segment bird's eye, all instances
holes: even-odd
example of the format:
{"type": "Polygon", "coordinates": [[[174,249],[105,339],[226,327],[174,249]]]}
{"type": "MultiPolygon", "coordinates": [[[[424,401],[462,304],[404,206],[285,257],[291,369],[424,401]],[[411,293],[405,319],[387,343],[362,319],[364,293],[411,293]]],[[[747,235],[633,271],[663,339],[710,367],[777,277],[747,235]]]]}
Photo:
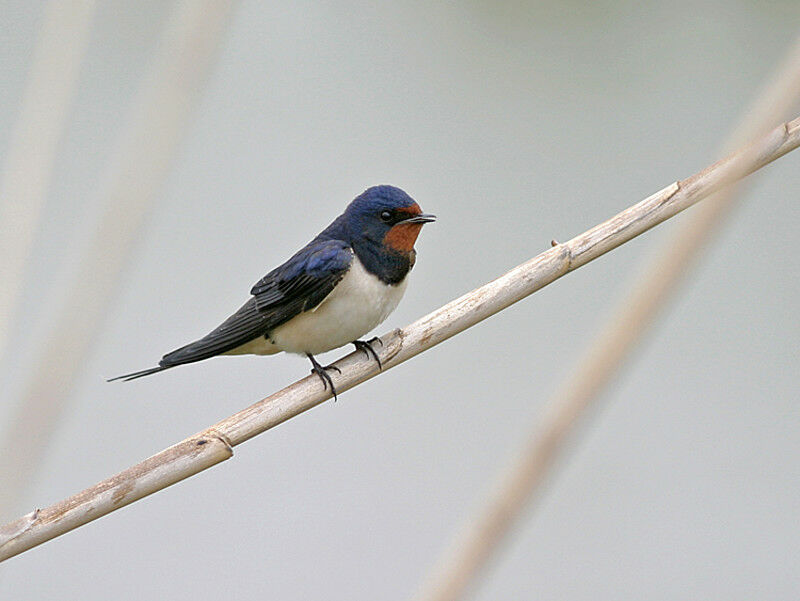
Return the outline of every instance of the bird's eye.
{"type": "Polygon", "coordinates": [[[381,220],[387,223],[391,221],[392,217],[392,215],[390,211],[383,211],[380,215],[381,220]]]}

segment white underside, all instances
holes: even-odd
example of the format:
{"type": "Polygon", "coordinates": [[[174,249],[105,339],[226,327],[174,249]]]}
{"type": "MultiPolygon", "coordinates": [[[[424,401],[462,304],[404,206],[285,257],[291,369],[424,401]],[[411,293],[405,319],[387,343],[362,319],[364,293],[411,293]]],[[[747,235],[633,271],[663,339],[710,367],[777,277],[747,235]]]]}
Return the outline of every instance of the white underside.
{"type": "Polygon", "coordinates": [[[270,332],[271,341],[261,336],[225,354],[250,354],[267,355],[283,351],[302,354],[316,354],[340,347],[362,337],[383,322],[396,307],[403,295],[408,281],[408,277],[396,285],[386,285],[375,276],[367,272],[357,257],[354,257],[351,267],[333,291],[315,308],[300,314],[270,332]]]}

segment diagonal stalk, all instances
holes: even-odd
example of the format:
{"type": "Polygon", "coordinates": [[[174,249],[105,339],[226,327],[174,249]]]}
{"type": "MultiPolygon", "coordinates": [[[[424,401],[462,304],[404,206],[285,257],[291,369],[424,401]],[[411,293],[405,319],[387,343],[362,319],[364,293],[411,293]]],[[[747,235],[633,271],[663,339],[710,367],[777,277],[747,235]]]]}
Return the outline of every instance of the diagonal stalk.
{"type": "MultiPolygon", "coordinates": [[[[682,181],[674,183],[565,243],[559,244],[511,270],[493,281],[462,296],[406,327],[383,336],[379,354],[385,371],[471,327],[605,253],[623,244],[712,194],[800,146],[800,117],[778,127],[761,139],[682,181]]],[[[199,433],[100,483],[50,507],[32,512],[0,528],[0,561],[16,555],[197,473],[232,456],[233,447],[327,400],[331,392],[322,389],[318,377],[312,374],[199,433]]],[[[380,373],[375,362],[356,351],[335,363],[342,374],[333,376],[337,390],[343,392],[380,373]]]]}
{"type": "MultiPolygon", "coordinates": [[[[474,518],[466,524],[461,534],[439,561],[437,567],[415,597],[416,601],[455,601],[463,596],[510,532],[517,519],[536,496],[578,421],[594,403],[671,296],[699,253],[722,223],[727,212],[734,206],[739,186],[732,186],[717,193],[699,206],[692,216],[665,245],[664,250],[642,271],[643,275],[609,321],[595,338],[571,375],[548,403],[548,410],[510,465],[503,479],[474,518]]],[[[781,65],[725,145],[726,152],[752,140],[785,116],[800,97],[800,38],[798,38],[781,65]]]]}

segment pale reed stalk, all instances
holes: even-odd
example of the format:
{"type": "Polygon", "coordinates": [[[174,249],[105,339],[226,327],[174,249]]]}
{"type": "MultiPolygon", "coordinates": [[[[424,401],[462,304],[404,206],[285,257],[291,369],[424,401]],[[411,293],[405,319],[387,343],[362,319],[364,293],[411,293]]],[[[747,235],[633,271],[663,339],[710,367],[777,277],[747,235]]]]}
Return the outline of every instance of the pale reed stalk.
{"type": "MultiPolygon", "coordinates": [[[[463,528],[415,597],[416,601],[455,601],[463,596],[499,548],[520,515],[536,496],[581,416],[585,414],[620,368],[624,360],[646,332],[704,247],[724,220],[725,214],[733,207],[738,187],[732,186],[715,194],[700,205],[689,219],[665,245],[652,263],[640,271],[644,274],[591,344],[574,371],[547,404],[548,408],[542,420],[532,431],[519,455],[512,460],[503,478],[486,503],[463,528]]],[[[800,97],[800,38],[724,146],[725,152],[750,141],[767,130],[786,116],[800,97]]]]}
{"type": "MultiPolygon", "coordinates": [[[[621,245],[715,192],[800,146],[800,122],[799,118],[775,129],[766,136],[687,179],[670,185],[564,244],[559,244],[511,270],[495,280],[451,302],[401,330],[396,330],[382,337],[382,345],[377,345],[384,370],[392,368],[500,311],[603,254],[621,245]]],[[[36,510],[0,528],[0,562],[140,499],[231,457],[233,447],[331,398],[329,392],[323,389],[317,376],[311,375],[264,399],[203,431],[96,485],[45,509],[36,510]]],[[[375,363],[356,351],[336,362],[342,374],[331,373],[337,388],[341,393],[380,373],[375,363]]]]}

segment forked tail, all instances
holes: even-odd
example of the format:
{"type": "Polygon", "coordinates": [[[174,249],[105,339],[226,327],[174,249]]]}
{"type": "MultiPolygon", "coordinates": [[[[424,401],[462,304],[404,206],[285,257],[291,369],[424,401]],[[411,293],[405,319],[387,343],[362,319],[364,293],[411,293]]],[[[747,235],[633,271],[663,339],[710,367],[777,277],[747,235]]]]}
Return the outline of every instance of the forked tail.
{"type": "Polygon", "coordinates": [[[128,381],[153,374],[170,368],[175,366],[173,365],[159,365],[159,366],[123,375],[108,379],[107,382],[109,382],[121,380],[128,381]]]}

